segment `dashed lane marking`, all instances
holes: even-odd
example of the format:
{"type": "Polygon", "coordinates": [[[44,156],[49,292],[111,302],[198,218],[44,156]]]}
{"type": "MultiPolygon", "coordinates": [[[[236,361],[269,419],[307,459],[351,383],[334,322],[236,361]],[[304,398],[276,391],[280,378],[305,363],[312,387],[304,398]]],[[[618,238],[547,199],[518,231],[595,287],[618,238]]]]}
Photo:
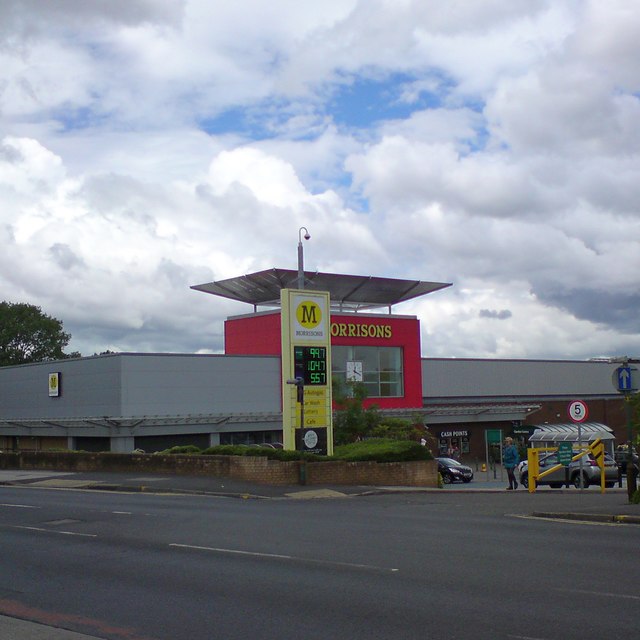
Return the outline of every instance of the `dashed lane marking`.
{"type": "Polygon", "coordinates": [[[36,527],[15,525],[11,527],[17,529],[34,531],[39,532],[43,532],[52,534],[56,534],[72,536],[85,537],[94,538],[98,537],[97,534],[90,534],[56,530],[36,527]]]}
{"type": "Polygon", "coordinates": [[[0,503],[0,507],[14,508],[33,509],[40,509],[43,507],[31,505],[17,504],[4,503],[0,503]]]}
{"type": "Polygon", "coordinates": [[[170,547],[193,550],[206,551],[222,554],[229,554],[233,555],[254,557],[312,564],[339,567],[387,573],[394,573],[400,570],[396,568],[382,567],[370,565],[311,559],[281,554],[274,554],[233,549],[217,548],[184,544],[170,543],[170,547]]]}

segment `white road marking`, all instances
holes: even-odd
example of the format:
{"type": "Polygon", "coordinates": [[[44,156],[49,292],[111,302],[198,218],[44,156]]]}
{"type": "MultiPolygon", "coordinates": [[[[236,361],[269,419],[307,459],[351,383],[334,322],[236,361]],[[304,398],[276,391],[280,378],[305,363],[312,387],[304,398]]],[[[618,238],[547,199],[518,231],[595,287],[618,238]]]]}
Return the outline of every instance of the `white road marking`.
{"type": "Polygon", "coordinates": [[[292,561],[322,565],[343,567],[363,570],[383,572],[398,572],[400,569],[369,565],[339,562],[305,558],[288,555],[256,552],[232,549],[216,548],[201,546],[183,544],[171,543],[169,547],[209,551],[217,553],[229,554],[292,561]]]}
{"type": "Polygon", "coordinates": [[[607,592],[592,591],[586,590],[571,589],[555,588],[556,591],[571,593],[590,595],[605,597],[624,599],[632,600],[636,600],[640,601],[640,596],[607,592]]]}
{"type": "Polygon", "coordinates": [[[32,505],[15,504],[1,503],[0,507],[24,508],[25,509],[41,509],[41,507],[32,505]]]}
{"type": "Polygon", "coordinates": [[[128,515],[132,515],[132,512],[120,511],[112,511],[111,513],[115,514],[128,515]]]}
{"type": "Polygon", "coordinates": [[[620,528],[621,524],[620,522],[606,522],[586,520],[569,519],[563,518],[547,517],[518,514],[504,514],[510,517],[525,519],[559,523],[583,525],[604,526],[611,526],[620,528]]]}
{"type": "Polygon", "coordinates": [[[42,532],[73,536],[86,537],[96,538],[98,534],[89,534],[64,531],[55,530],[35,527],[25,526],[13,526],[13,528],[42,532]]]}

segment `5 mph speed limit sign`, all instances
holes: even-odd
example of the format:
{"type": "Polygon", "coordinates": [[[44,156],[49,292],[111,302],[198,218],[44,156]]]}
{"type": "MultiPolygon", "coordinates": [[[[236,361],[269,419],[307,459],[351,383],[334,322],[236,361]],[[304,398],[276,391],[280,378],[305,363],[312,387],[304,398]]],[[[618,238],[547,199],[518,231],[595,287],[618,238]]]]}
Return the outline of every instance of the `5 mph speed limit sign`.
{"type": "Polygon", "coordinates": [[[588,416],[588,409],[586,403],[582,401],[574,401],[570,403],[568,408],[568,412],[570,419],[574,422],[580,423],[585,421],[588,416]]]}

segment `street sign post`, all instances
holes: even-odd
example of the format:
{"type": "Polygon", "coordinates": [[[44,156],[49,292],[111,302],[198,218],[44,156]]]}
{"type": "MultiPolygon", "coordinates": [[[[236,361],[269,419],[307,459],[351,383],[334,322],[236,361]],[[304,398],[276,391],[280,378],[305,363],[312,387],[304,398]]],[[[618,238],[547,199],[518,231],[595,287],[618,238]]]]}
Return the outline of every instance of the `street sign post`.
{"type": "Polygon", "coordinates": [[[573,455],[573,447],[571,442],[558,442],[558,463],[566,467],[571,463],[573,455]]]}
{"type": "MultiPolygon", "coordinates": [[[[579,400],[571,402],[568,408],[568,413],[571,420],[577,423],[578,431],[578,446],[581,451],[582,449],[582,436],[581,423],[587,419],[588,415],[588,408],[585,402],[579,400]]],[[[579,460],[579,468],[580,490],[584,489],[583,462],[583,457],[581,456],[579,460]]]]}
{"type": "Polygon", "coordinates": [[[568,413],[571,420],[579,424],[583,422],[587,419],[588,415],[588,408],[585,402],[579,400],[571,402],[568,409],[568,413]]]}
{"type": "MultiPolygon", "coordinates": [[[[487,429],[485,432],[485,448],[487,469],[490,469],[493,462],[493,472],[494,480],[497,476],[496,471],[496,465],[502,462],[502,429],[487,429]],[[499,449],[499,459],[496,460],[494,454],[497,446],[499,449]],[[493,454],[490,457],[490,448],[493,454]]],[[[502,479],[502,467],[501,465],[501,481],[502,479]]]]}
{"type": "Polygon", "coordinates": [[[620,367],[616,369],[617,389],[622,392],[631,390],[631,367],[620,367]]]}
{"type": "Polygon", "coordinates": [[[558,463],[565,467],[565,485],[569,488],[569,464],[571,463],[573,456],[573,446],[571,442],[558,442],[558,463]]]}
{"type": "Polygon", "coordinates": [[[640,377],[638,374],[638,370],[636,367],[629,365],[622,365],[614,370],[612,376],[612,382],[615,389],[621,393],[627,393],[638,390],[640,383],[640,377]]]}
{"type": "Polygon", "coordinates": [[[640,362],[637,358],[623,357],[612,359],[612,361],[622,364],[613,371],[612,380],[614,388],[625,397],[625,410],[627,429],[627,444],[628,450],[626,474],[627,482],[627,489],[629,502],[632,502],[634,494],[637,488],[637,481],[634,469],[632,453],[633,449],[633,433],[632,410],[631,403],[629,402],[630,396],[640,388],[640,377],[638,374],[638,368],[632,364],[640,362]]]}

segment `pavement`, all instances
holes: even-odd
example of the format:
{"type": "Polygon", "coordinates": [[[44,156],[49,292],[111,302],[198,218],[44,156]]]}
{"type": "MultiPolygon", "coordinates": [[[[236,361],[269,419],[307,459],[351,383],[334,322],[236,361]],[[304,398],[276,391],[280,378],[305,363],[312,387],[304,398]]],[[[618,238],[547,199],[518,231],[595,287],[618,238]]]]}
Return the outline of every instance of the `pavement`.
{"type": "MultiPolygon", "coordinates": [[[[343,499],[374,495],[395,494],[435,493],[444,498],[448,494],[502,494],[508,502],[509,509],[513,509],[514,501],[531,517],[617,524],[624,525],[631,524],[640,525],[640,505],[629,504],[625,486],[608,489],[602,495],[598,486],[580,490],[574,488],[556,489],[541,487],[532,495],[520,487],[517,491],[506,491],[507,479],[499,472],[477,472],[473,481],[467,484],[446,485],[442,488],[361,486],[309,486],[293,485],[283,486],[257,485],[228,478],[180,475],[90,472],[84,473],[48,471],[0,470],[0,485],[54,490],[135,492],[226,497],[240,499],[276,500],[343,499]]],[[[0,615],[0,637],[21,640],[101,640],[95,637],[8,616],[0,615]]]]}
{"type": "Polygon", "coordinates": [[[8,640],[104,640],[99,638],[59,628],[32,622],[27,620],[0,615],[0,638],[8,640]]]}
{"type": "MultiPolygon", "coordinates": [[[[499,472],[476,472],[473,482],[452,484],[439,488],[396,486],[331,485],[259,485],[229,478],[164,474],[145,474],[109,472],[63,472],[32,470],[0,470],[0,485],[50,489],[132,492],[213,496],[246,499],[290,499],[343,498],[387,494],[410,493],[437,493],[443,495],[450,493],[495,493],[533,495],[521,487],[515,492],[506,492],[507,478],[499,472]]],[[[607,515],[612,519],[624,516],[627,523],[640,524],[640,505],[629,504],[626,487],[623,480],[623,486],[605,490],[605,494],[601,494],[599,487],[593,486],[583,490],[572,488],[555,489],[540,486],[534,495],[551,499],[536,500],[535,504],[546,505],[546,511],[552,512],[548,507],[562,507],[562,513],[567,514],[566,505],[579,505],[579,514],[607,515]]]]}

